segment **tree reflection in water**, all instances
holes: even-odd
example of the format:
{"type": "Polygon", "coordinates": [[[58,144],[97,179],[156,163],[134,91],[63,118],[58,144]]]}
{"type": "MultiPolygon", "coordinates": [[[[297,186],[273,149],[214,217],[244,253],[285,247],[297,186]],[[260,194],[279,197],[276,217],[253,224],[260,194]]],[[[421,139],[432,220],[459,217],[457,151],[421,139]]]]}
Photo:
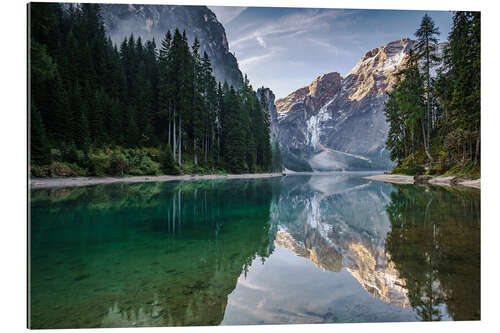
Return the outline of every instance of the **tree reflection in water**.
{"type": "Polygon", "coordinates": [[[245,273],[254,259],[266,260],[274,249],[274,234],[269,219],[270,204],[278,189],[271,180],[222,180],[205,181],[101,185],[91,187],[43,190],[31,192],[30,323],[32,328],[56,328],[217,325],[222,321],[227,303],[227,297],[234,289],[240,274],[245,273]]]}
{"type": "Polygon", "coordinates": [[[410,302],[422,320],[429,321],[441,320],[446,312],[455,320],[480,320],[480,191],[468,189],[445,187],[429,187],[409,185],[396,185],[397,190],[391,193],[391,202],[387,207],[387,212],[392,225],[386,241],[386,250],[401,276],[405,280],[410,302]]]}
{"type": "Polygon", "coordinates": [[[480,192],[476,190],[438,187],[398,186],[368,181],[356,175],[299,175],[275,179],[229,180],[108,185],[83,188],[31,191],[30,256],[30,323],[33,328],[56,328],[205,325],[256,323],[289,323],[439,320],[471,320],[480,318],[480,192]]]}

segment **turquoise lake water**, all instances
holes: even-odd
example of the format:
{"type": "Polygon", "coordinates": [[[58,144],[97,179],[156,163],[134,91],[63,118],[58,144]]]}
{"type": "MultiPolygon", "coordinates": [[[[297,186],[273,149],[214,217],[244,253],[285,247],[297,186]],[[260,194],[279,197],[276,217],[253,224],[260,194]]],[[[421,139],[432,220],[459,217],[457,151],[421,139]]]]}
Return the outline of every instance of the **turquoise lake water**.
{"type": "Polygon", "coordinates": [[[29,306],[29,323],[32,328],[61,328],[314,323],[379,322],[437,320],[480,320],[480,191],[475,189],[408,185],[392,185],[363,179],[361,173],[313,174],[261,179],[228,179],[154,183],[116,184],[31,191],[29,306]]]}

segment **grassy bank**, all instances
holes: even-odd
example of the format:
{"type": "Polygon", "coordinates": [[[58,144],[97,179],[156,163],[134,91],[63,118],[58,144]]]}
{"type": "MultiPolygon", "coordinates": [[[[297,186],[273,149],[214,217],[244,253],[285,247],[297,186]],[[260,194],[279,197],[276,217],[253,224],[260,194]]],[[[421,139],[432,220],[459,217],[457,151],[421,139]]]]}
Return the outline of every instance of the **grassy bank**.
{"type": "MultiPolygon", "coordinates": [[[[41,165],[31,164],[30,169],[30,177],[40,178],[63,177],[75,177],[138,176],[183,175],[224,175],[230,172],[219,166],[200,163],[196,166],[192,155],[183,154],[183,162],[181,166],[177,165],[166,152],[156,148],[127,148],[116,146],[93,149],[86,152],[72,148],[65,150],[51,149],[51,163],[47,165],[41,165]]],[[[257,168],[254,173],[267,172],[269,170],[261,170],[257,168]]]]}
{"type": "Polygon", "coordinates": [[[425,154],[422,150],[414,156],[410,156],[393,168],[392,173],[412,176],[417,175],[424,175],[448,177],[452,176],[470,179],[479,179],[481,176],[481,169],[480,165],[467,160],[463,161],[457,161],[449,158],[449,154],[441,151],[432,151],[432,154],[434,161],[429,164],[425,154]]]}

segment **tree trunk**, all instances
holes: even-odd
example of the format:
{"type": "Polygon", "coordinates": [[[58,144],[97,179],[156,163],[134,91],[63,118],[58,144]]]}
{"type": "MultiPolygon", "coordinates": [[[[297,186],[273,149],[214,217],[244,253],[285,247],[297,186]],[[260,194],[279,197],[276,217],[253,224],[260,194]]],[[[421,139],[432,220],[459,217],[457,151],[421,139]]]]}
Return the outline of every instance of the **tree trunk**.
{"type": "Polygon", "coordinates": [[[220,135],[220,131],[217,136],[217,148],[218,146],[217,155],[217,163],[221,162],[220,161],[221,152],[220,135]]]}
{"type": "Polygon", "coordinates": [[[198,162],[196,148],[196,138],[193,139],[194,153],[194,164],[197,165],[198,165],[198,162]]]}
{"type": "Polygon", "coordinates": [[[204,165],[206,163],[205,158],[205,152],[206,146],[205,135],[203,135],[203,138],[201,140],[201,157],[203,160],[204,165]]]}
{"type": "Polygon", "coordinates": [[[178,150],[179,155],[178,162],[180,167],[182,164],[182,118],[180,118],[179,123],[179,152],[178,150]]]}
{"type": "Polygon", "coordinates": [[[412,129],[412,133],[411,138],[412,138],[411,143],[411,152],[412,160],[414,160],[415,159],[414,154],[414,132],[412,129]]]}
{"type": "Polygon", "coordinates": [[[471,162],[473,159],[473,152],[472,137],[472,133],[469,133],[469,145],[470,151],[469,158],[471,162]]]}
{"type": "Polygon", "coordinates": [[[205,155],[204,159],[205,163],[207,162],[209,145],[208,138],[208,136],[206,136],[205,143],[205,155]]]}
{"type": "Polygon", "coordinates": [[[171,143],[171,119],[169,119],[169,123],[168,136],[168,144],[170,147],[171,143]]]}
{"type": "Polygon", "coordinates": [[[426,139],[426,136],[424,122],[422,119],[421,123],[423,136],[424,144],[424,149],[426,154],[428,158],[431,163],[433,162],[432,156],[430,155],[428,147],[428,143],[426,139]]]}
{"type": "Polygon", "coordinates": [[[430,141],[431,123],[431,111],[430,90],[430,81],[428,81],[427,104],[427,118],[428,116],[427,123],[427,141],[428,145],[430,145],[430,141]]]}
{"type": "Polygon", "coordinates": [[[173,125],[173,145],[172,149],[173,151],[173,155],[174,161],[177,161],[176,154],[177,147],[176,134],[176,123],[175,116],[175,112],[174,110],[173,125]]]}
{"type": "MultiPolygon", "coordinates": [[[[431,111],[431,107],[430,80],[430,54],[429,45],[429,41],[427,38],[426,43],[426,58],[427,64],[426,68],[427,72],[427,115],[428,119],[427,123],[428,127],[427,134],[427,142],[429,146],[430,144],[431,121],[431,117],[430,115],[431,111]]],[[[429,155],[427,150],[426,153],[429,155]]]]}
{"type": "Polygon", "coordinates": [[[476,145],[476,150],[474,160],[474,165],[477,165],[479,155],[480,151],[480,138],[481,134],[480,125],[477,136],[476,145]]]}

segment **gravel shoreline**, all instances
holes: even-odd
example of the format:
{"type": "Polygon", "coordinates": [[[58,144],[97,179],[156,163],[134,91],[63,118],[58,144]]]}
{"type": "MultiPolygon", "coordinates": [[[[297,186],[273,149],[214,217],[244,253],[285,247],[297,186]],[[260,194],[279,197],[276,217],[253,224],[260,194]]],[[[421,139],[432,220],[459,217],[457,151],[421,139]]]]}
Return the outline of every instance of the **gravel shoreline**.
{"type": "MultiPolygon", "coordinates": [[[[459,179],[453,176],[448,177],[433,177],[427,182],[430,184],[450,186],[463,186],[475,188],[480,189],[480,179],[473,180],[469,179],[459,179]]],[[[414,177],[410,176],[394,174],[382,174],[380,175],[368,176],[363,178],[377,181],[381,181],[389,183],[402,184],[414,184],[414,177]]]]}
{"type": "Polygon", "coordinates": [[[57,178],[30,178],[29,183],[31,189],[53,188],[63,187],[86,186],[101,184],[122,183],[153,182],[176,181],[212,179],[245,179],[266,178],[283,176],[281,173],[262,173],[258,174],[239,174],[217,175],[193,175],[171,176],[166,175],[162,176],[142,176],[120,177],[79,177],[57,178]]]}

